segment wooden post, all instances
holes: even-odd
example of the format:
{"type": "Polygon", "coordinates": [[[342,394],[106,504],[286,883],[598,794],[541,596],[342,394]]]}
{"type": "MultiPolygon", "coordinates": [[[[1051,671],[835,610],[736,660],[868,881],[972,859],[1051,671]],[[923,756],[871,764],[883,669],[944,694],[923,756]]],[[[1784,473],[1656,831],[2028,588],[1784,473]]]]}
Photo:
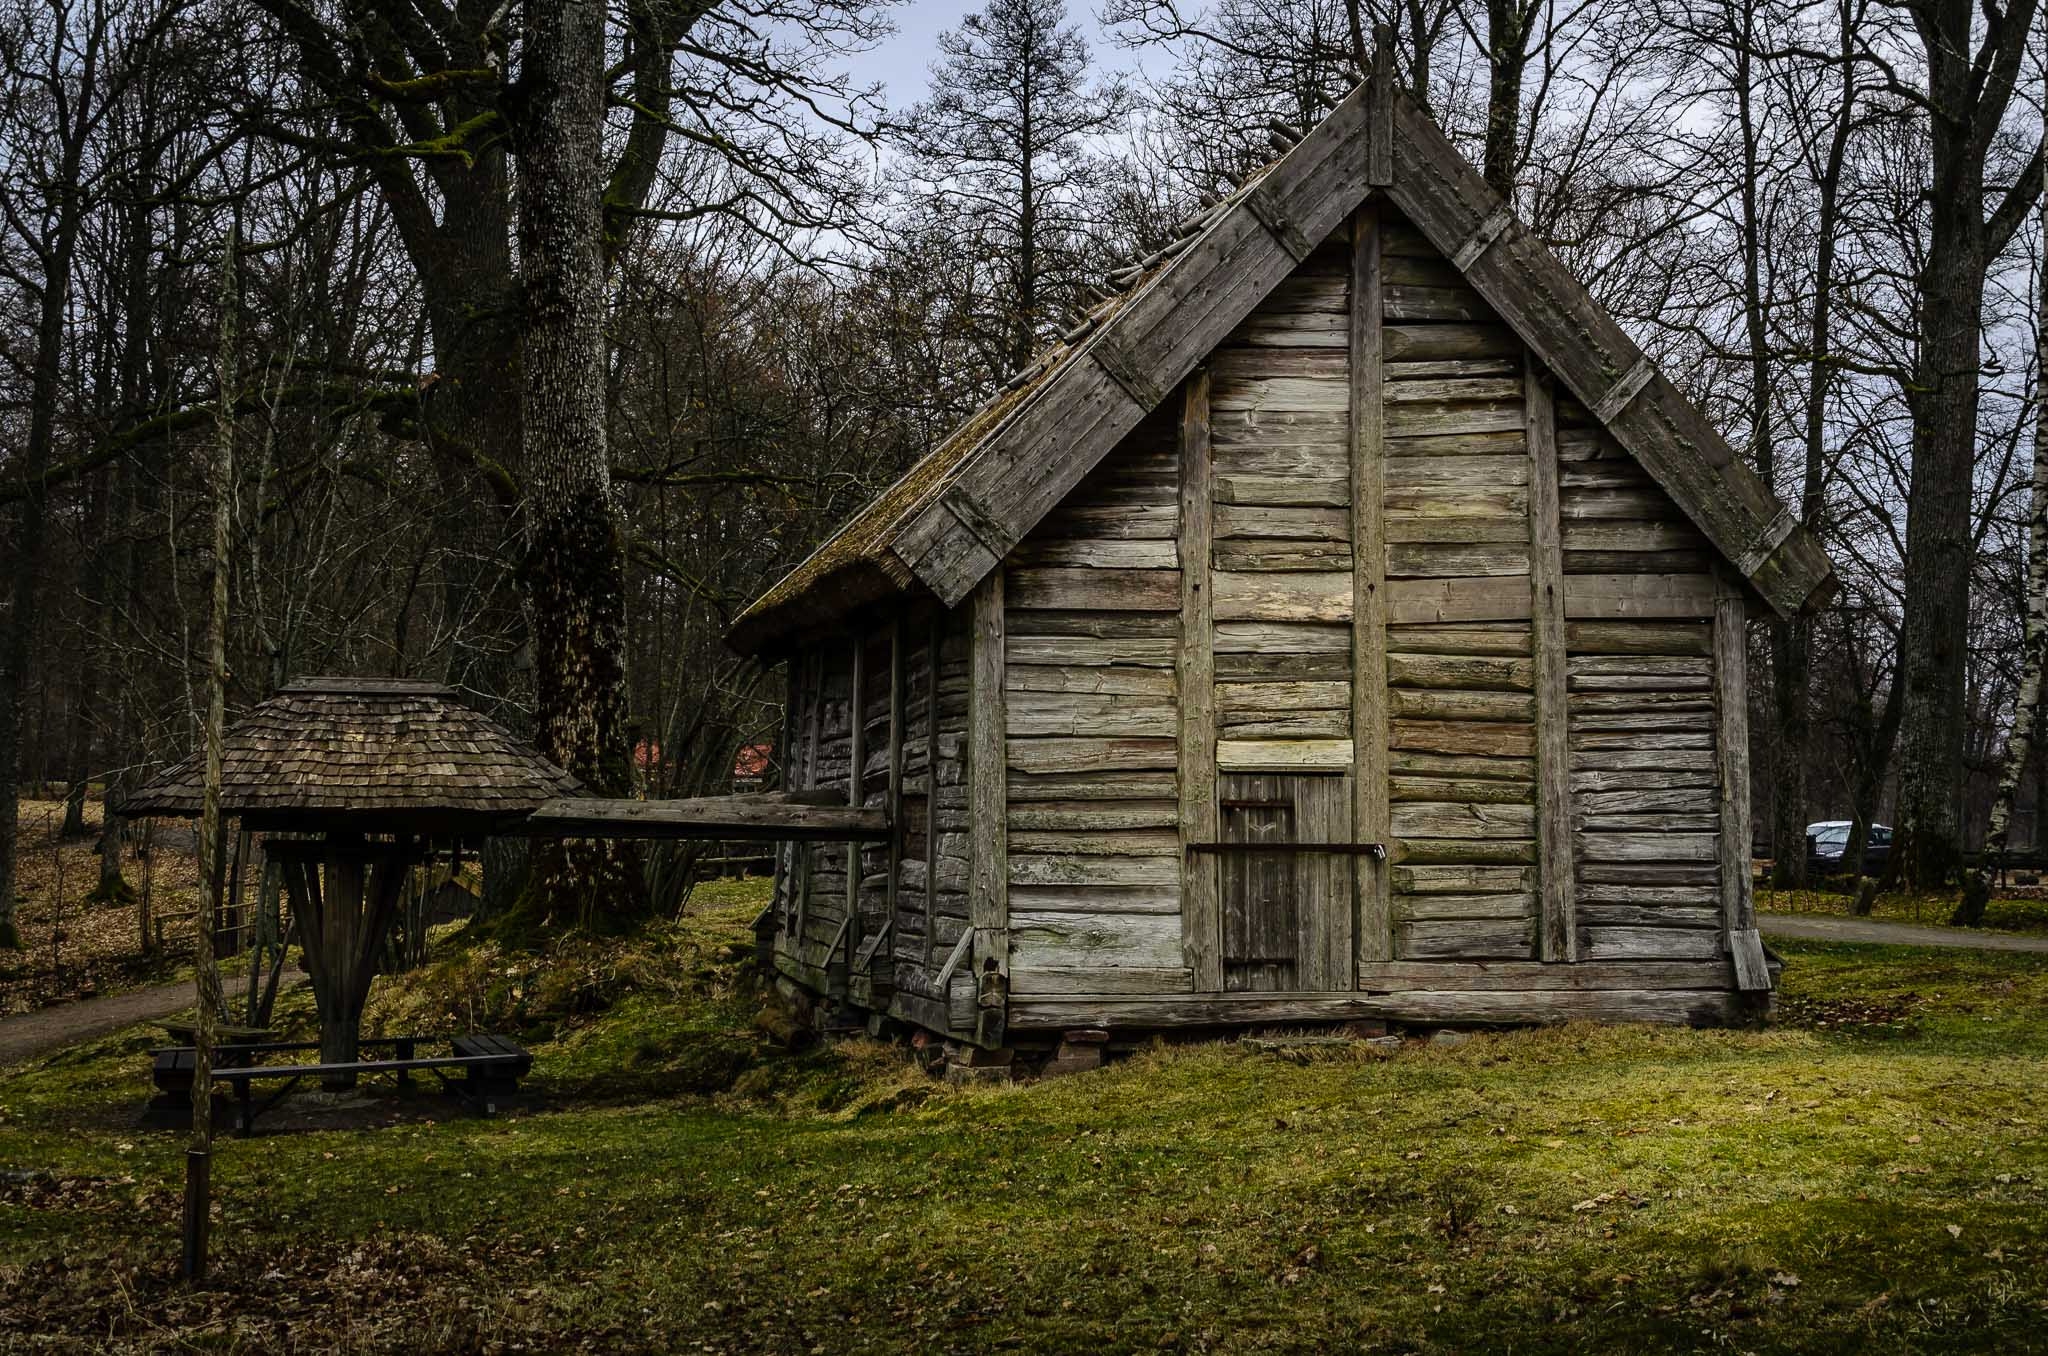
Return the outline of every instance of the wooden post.
{"type": "MultiPolygon", "coordinates": [[[[1213,514],[1210,373],[1205,366],[1196,370],[1184,385],[1179,440],[1180,478],[1178,556],[1181,584],[1181,641],[1177,657],[1179,829],[1183,845],[1218,841],[1213,601],[1210,578],[1213,514]]],[[[1195,992],[1222,990],[1220,861],[1211,854],[1183,852],[1183,944],[1195,992]]]]}
{"type": "Polygon", "coordinates": [[[1772,985],[1754,914],[1751,871],[1751,821],[1746,670],[1747,608],[1740,586],[1719,569],[1712,639],[1720,794],[1718,859],[1723,924],[1739,990],[1768,993],[1772,985]]]}
{"type": "Polygon", "coordinates": [[[1554,398],[1550,373],[1533,354],[1525,353],[1525,432],[1530,465],[1529,522],[1533,672],[1535,685],[1537,830],[1539,859],[1538,930],[1540,959],[1547,962],[1571,962],[1579,957],[1570,790],[1566,631],[1554,398]]]}
{"type": "Polygon", "coordinates": [[[938,751],[941,658],[944,630],[944,613],[937,613],[932,619],[927,637],[928,675],[925,720],[926,775],[925,829],[924,969],[928,972],[936,961],[937,882],[939,837],[937,827],[939,796],[938,751]]]}
{"type": "MultiPolygon", "coordinates": [[[[857,633],[852,642],[849,711],[849,766],[847,784],[848,808],[861,809],[864,802],[864,767],[866,755],[866,682],[867,635],[857,633]]],[[[861,898],[862,844],[855,839],[845,843],[846,861],[845,920],[840,932],[845,944],[845,960],[849,965],[862,940],[861,898]]],[[[827,955],[827,969],[839,961],[835,955],[827,955]]]]}
{"type": "Polygon", "coordinates": [[[890,933],[889,951],[876,953],[875,959],[888,963],[895,946],[898,898],[903,839],[903,769],[907,697],[906,690],[906,649],[901,611],[892,614],[889,631],[890,658],[888,704],[888,752],[886,802],[890,832],[886,850],[885,913],[882,928],[890,933]]]}
{"type": "MultiPolygon", "coordinates": [[[[1352,712],[1353,841],[1387,843],[1391,835],[1387,760],[1385,551],[1383,513],[1385,467],[1382,249],[1376,201],[1369,200],[1353,217],[1350,309],[1351,525],[1353,556],[1352,712]]],[[[1387,862],[1357,857],[1354,871],[1357,893],[1356,958],[1360,961],[1392,960],[1390,870],[1387,862]]]]}
{"type": "Polygon", "coordinates": [[[997,568],[972,594],[972,644],[967,749],[968,824],[970,844],[968,908],[978,989],[977,1044],[1001,1045],[1006,1008],[1009,969],[1007,876],[1005,638],[1004,570],[997,568]]]}

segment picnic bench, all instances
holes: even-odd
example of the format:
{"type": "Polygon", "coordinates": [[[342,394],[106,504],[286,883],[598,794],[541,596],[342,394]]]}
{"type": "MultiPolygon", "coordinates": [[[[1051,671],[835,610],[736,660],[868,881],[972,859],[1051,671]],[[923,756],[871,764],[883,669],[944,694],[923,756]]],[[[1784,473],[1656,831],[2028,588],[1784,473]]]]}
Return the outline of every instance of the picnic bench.
{"type": "MultiPolygon", "coordinates": [[[[533,1055],[505,1036],[467,1035],[450,1038],[407,1036],[362,1039],[360,1046],[371,1052],[389,1050],[389,1056],[340,1063],[296,1062],[273,1064],[260,1062],[260,1056],[317,1050],[318,1042],[245,1041],[220,1044],[215,1050],[211,1078],[234,1088],[238,1134],[251,1135],[255,1118],[275,1105],[302,1080],[346,1073],[358,1075],[393,1074],[402,1093],[412,1090],[414,1073],[431,1073],[461,1102],[483,1116],[492,1114],[502,1102],[517,1094],[520,1080],[531,1071],[533,1055]],[[257,1081],[280,1081],[283,1085],[258,1105],[251,1089],[257,1081]],[[446,1042],[450,1054],[420,1055],[419,1048],[446,1042]]],[[[195,1049],[186,1045],[152,1050],[152,1080],[159,1093],[145,1109],[144,1124],[164,1128],[190,1124],[195,1049]]]]}

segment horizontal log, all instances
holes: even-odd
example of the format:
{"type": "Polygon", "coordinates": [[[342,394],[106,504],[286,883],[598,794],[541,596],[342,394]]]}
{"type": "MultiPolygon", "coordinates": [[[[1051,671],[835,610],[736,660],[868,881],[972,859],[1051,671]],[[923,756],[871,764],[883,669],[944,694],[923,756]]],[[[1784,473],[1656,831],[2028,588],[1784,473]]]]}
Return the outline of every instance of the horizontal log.
{"type": "Polygon", "coordinates": [[[1416,749],[1391,749],[1387,758],[1390,774],[1401,776],[1425,776],[1482,779],[1506,779],[1521,782],[1531,781],[1535,774],[1534,756],[1505,757],[1435,752],[1425,745],[1416,749]]]}
{"type": "Polygon", "coordinates": [[[1313,571],[1350,571],[1353,567],[1353,556],[1349,543],[1313,541],[1273,541],[1258,539],[1233,539],[1214,543],[1211,554],[1213,568],[1218,571],[1258,572],[1313,571]]]}
{"type": "Polygon", "coordinates": [[[1394,625],[1497,620],[1526,622],[1531,614],[1531,591],[1526,578],[1487,577],[1452,579],[1391,580],[1387,583],[1388,619],[1394,625]]]}
{"type": "Polygon", "coordinates": [[[1445,921],[1463,919],[1518,920],[1533,917],[1535,905],[1533,892],[1494,894],[1396,894],[1391,897],[1396,921],[1445,921]]]}
{"type": "Polygon", "coordinates": [[[1015,831],[1008,834],[1008,848],[1013,855],[1062,855],[1131,857],[1177,857],[1182,849],[1177,827],[1171,828],[1112,830],[1105,828],[1015,831]]]}
{"type": "Polygon", "coordinates": [[[1007,799],[1012,807],[1025,803],[1099,802],[1121,804],[1133,801],[1174,801],[1177,795],[1177,777],[1173,770],[1137,770],[1121,765],[1113,764],[1080,771],[1032,772],[1012,768],[1007,777],[1007,799]]]}
{"type": "Polygon", "coordinates": [[[1519,657],[1472,656],[1409,653],[1392,647],[1414,645],[1420,638],[1403,631],[1390,634],[1387,661],[1387,682],[1392,686],[1427,689],[1515,691],[1527,692],[1533,689],[1534,669],[1532,660],[1519,657]]]}
{"type": "Polygon", "coordinates": [[[1009,883],[1013,886],[1066,887],[1176,887],[1180,879],[1179,854],[1150,857],[1097,857],[1068,854],[1029,854],[1012,852],[1009,858],[1009,883]]]}
{"type": "Polygon", "coordinates": [[[1414,543],[1390,542],[1386,549],[1386,574],[1391,577],[1436,578],[1482,576],[1527,576],[1530,571],[1530,554],[1526,542],[1510,541],[1489,543],[1452,542],[1444,543],[1414,543]]]}
{"type": "Polygon", "coordinates": [[[1007,733],[1012,737],[1063,736],[1088,737],[1173,737],[1177,729],[1177,708],[1172,701],[1110,693],[1019,691],[1010,694],[1007,703],[1007,733]]]}
{"type": "Polygon", "coordinates": [[[1420,990],[1513,993],[1587,992],[1605,990],[1726,990],[1734,988],[1733,970],[1724,962],[1677,962],[1587,961],[1566,965],[1529,961],[1434,962],[1392,961],[1362,963],[1359,968],[1359,987],[1369,990],[1420,990]]]}
{"type": "Polygon", "coordinates": [[[1467,754],[1503,758],[1531,758],[1534,753],[1534,725],[1503,722],[1420,720],[1396,719],[1390,723],[1390,748],[1440,754],[1467,754]]]}
{"type": "Polygon", "coordinates": [[[1177,765],[1177,740],[1173,738],[1051,738],[1009,739],[1006,746],[1006,764],[1014,771],[1030,773],[1061,773],[1117,771],[1149,768],[1172,769],[1177,765]]]}
{"type": "Polygon", "coordinates": [[[1251,683],[1219,682],[1215,688],[1216,708],[1220,714],[1307,711],[1325,711],[1348,708],[1350,700],[1350,684],[1345,681],[1268,681],[1251,683]]]}
{"type": "Polygon", "coordinates": [[[1577,836],[1578,851],[1586,862],[1702,862],[1716,860],[1718,853],[1718,838],[1713,834],[1662,832],[1638,832],[1634,833],[1583,833],[1577,836]]]}
{"type": "Polygon", "coordinates": [[[1070,609],[1127,612],[1171,612],[1179,610],[1180,578],[1178,570],[1081,568],[1019,568],[1008,571],[1005,584],[1007,606],[1018,608],[1070,609]]]}
{"type": "Polygon", "coordinates": [[[1076,968],[1019,965],[1013,957],[1010,976],[1011,999],[1096,993],[1113,995],[1184,994],[1192,989],[1192,971],[1185,967],[1088,966],[1076,968]]]}
{"type": "Polygon", "coordinates": [[[1532,804],[1512,803],[1397,802],[1391,806],[1390,826],[1392,834],[1405,839],[1532,837],[1535,831],[1535,808],[1532,804]]]}
{"type": "Polygon", "coordinates": [[[1091,884],[1065,884],[1049,886],[1011,884],[1008,890],[1009,907],[1014,911],[1057,914],[1064,913],[1107,915],[1158,914],[1178,915],[1181,908],[1180,891],[1177,883],[1143,886],[1102,886],[1091,884]]]}
{"type": "Polygon", "coordinates": [[[1220,771],[1284,771],[1349,770],[1353,757],[1353,745],[1350,739],[1253,740],[1225,740],[1217,741],[1217,766],[1220,771]]]}
{"type": "Polygon", "coordinates": [[[1349,573],[1260,573],[1252,574],[1216,572],[1211,580],[1214,615],[1219,623],[1235,621],[1342,623],[1351,620],[1354,583],[1349,573]]]}
{"type": "Polygon", "coordinates": [[[1393,892],[1403,894],[1445,893],[1458,894],[1481,893],[1521,893],[1533,890],[1536,874],[1533,866],[1448,864],[1438,865],[1415,865],[1397,864],[1391,868],[1390,882],[1393,892]]]}
{"type": "Polygon", "coordinates": [[[1536,859],[1535,842],[1523,840],[1413,837],[1397,838],[1390,847],[1390,857],[1396,864],[1424,864],[1521,865],[1532,864],[1536,859]]]}
{"type": "Polygon", "coordinates": [[[1351,669],[1351,656],[1348,650],[1326,651],[1316,652],[1253,653],[1241,651],[1220,653],[1215,656],[1215,677],[1220,681],[1259,682],[1340,680],[1348,683],[1351,669]]]}
{"type": "MultiPolygon", "coordinates": [[[[1404,989],[1398,992],[1365,994],[1299,993],[1198,993],[1161,996],[1108,993],[1055,995],[1013,995],[1007,1012],[1011,1030],[1059,1031],[1084,1026],[1137,1030],[1228,1025],[1268,1025],[1372,1019],[1435,1024],[1503,1024],[1552,1023],[1577,1020],[1707,1026],[1740,1022],[1747,1009],[1732,991],[1683,988],[1585,989],[1562,987],[1554,989],[1448,990],[1404,989]]],[[[1452,963],[1392,962],[1375,965],[1423,964],[1432,970],[1452,963]]],[[[1581,966],[1543,966],[1552,971],[1574,971],[1581,966]]],[[[1498,960],[1486,968],[1516,963],[1498,960]]]]}
{"type": "Polygon", "coordinates": [[[1004,673],[1004,687],[1010,693],[1112,694],[1122,696],[1171,699],[1175,695],[1177,683],[1174,671],[1149,667],[1086,665],[1040,665],[1009,662],[1004,673]]]}
{"type": "Polygon", "coordinates": [[[1214,534],[1217,539],[1242,538],[1344,542],[1350,541],[1350,513],[1342,508],[1278,507],[1217,504],[1214,513],[1214,534]]]}
{"type": "Polygon", "coordinates": [[[1013,844],[1020,831],[1093,830],[1103,831],[1178,827],[1178,801],[1169,798],[1104,800],[1092,799],[1021,801],[1013,794],[1005,815],[1013,844]]]}
{"type": "Polygon", "coordinates": [[[1009,930],[1011,970],[1128,967],[1151,969],[1178,969],[1184,952],[1178,915],[1158,914],[1103,915],[1030,912],[1011,908],[1009,930]]]}
{"type": "Polygon", "coordinates": [[[1682,928],[1589,926],[1584,929],[1583,955],[1590,960],[1662,959],[1669,960],[1710,960],[1723,954],[1719,930],[1682,928]]]}
{"type": "Polygon", "coordinates": [[[1533,722],[1535,718],[1534,696],[1528,693],[1394,688],[1387,693],[1389,709],[1394,716],[1402,719],[1533,722]]]}
{"type": "Polygon", "coordinates": [[[1662,575],[1609,574],[1605,575],[1569,574],[1565,576],[1565,608],[1567,619],[1656,619],[1712,616],[1715,602],[1715,582],[1709,574],[1662,575]]]}
{"type": "Polygon", "coordinates": [[[1392,652],[1456,655],[1498,655],[1527,656],[1531,654],[1531,632],[1527,624],[1488,622],[1484,623],[1418,624],[1389,627],[1388,646],[1392,652]]]}
{"type": "Polygon", "coordinates": [[[1226,621],[1216,623],[1214,630],[1214,649],[1218,656],[1235,653],[1275,654],[1350,653],[1351,629],[1343,624],[1226,621]]]}
{"type": "Polygon", "coordinates": [[[1042,538],[1034,536],[1015,547],[1007,561],[1011,568],[1062,568],[1174,570],[1179,567],[1178,553],[1172,540],[1115,540],[1042,538]]]}
{"type": "Polygon", "coordinates": [[[715,839],[741,841],[887,840],[890,830],[885,811],[793,803],[752,796],[730,796],[648,801],[570,797],[547,801],[518,826],[516,832],[527,837],[634,839],[715,839]]]}
{"type": "Polygon", "coordinates": [[[1446,920],[1397,923],[1394,929],[1395,950],[1404,959],[1485,957],[1524,958],[1534,952],[1535,922],[1531,919],[1518,921],[1500,920],[1446,920]]]}
{"type": "Polygon", "coordinates": [[[1141,637],[1125,639],[1063,636],[1013,636],[1006,637],[1005,648],[1009,665],[1130,665],[1172,669],[1179,643],[1171,637],[1141,637]]]}
{"type": "Polygon", "coordinates": [[[1526,781],[1462,779],[1402,776],[1389,777],[1389,796],[1391,800],[1415,802],[1443,801],[1469,803],[1512,804],[1532,801],[1534,784],[1526,781]]]}

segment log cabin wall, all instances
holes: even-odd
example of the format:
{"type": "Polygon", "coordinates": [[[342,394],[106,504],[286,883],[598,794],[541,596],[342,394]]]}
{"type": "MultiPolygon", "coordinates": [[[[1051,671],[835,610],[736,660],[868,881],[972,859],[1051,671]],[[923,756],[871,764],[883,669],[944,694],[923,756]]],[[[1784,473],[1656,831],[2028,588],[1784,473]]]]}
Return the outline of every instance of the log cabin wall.
{"type": "Polygon", "coordinates": [[[1181,841],[1176,829],[1177,708],[1181,578],[1176,543],[1180,486],[1177,407],[1172,400],[1128,436],[1011,554],[1003,582],[1002,631],[1009,986],[1012,993],[1185,992],[1190,986],[1181,925],[1181,841]]]}

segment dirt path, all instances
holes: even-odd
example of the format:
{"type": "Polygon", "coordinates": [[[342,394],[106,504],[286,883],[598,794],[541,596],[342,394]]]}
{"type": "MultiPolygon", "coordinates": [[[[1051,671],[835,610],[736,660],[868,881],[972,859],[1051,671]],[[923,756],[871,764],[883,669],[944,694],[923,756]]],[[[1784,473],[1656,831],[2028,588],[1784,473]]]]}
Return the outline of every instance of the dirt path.
{"type": "Polygon", "coordinates": [[[1799,913],[1758,913],[1760,927],[1765,935],[1804,939],[2002,951],[2048,953],[2048,938],[1977,932],[1969,929],[1923,926],[1836,915],[1799,913]]]}
{"type": "MultiPolygon", "coordinates": [[[[0,1068],[62,1047],[135,1024],[171,1015],[194,1006],[194,987],[190,980],[49,1007],[0,1020],[0,1068]]],[[[302,972],[292,971],[280,977],[280,992],[296,986],[307,978],[302,972]]]]}

